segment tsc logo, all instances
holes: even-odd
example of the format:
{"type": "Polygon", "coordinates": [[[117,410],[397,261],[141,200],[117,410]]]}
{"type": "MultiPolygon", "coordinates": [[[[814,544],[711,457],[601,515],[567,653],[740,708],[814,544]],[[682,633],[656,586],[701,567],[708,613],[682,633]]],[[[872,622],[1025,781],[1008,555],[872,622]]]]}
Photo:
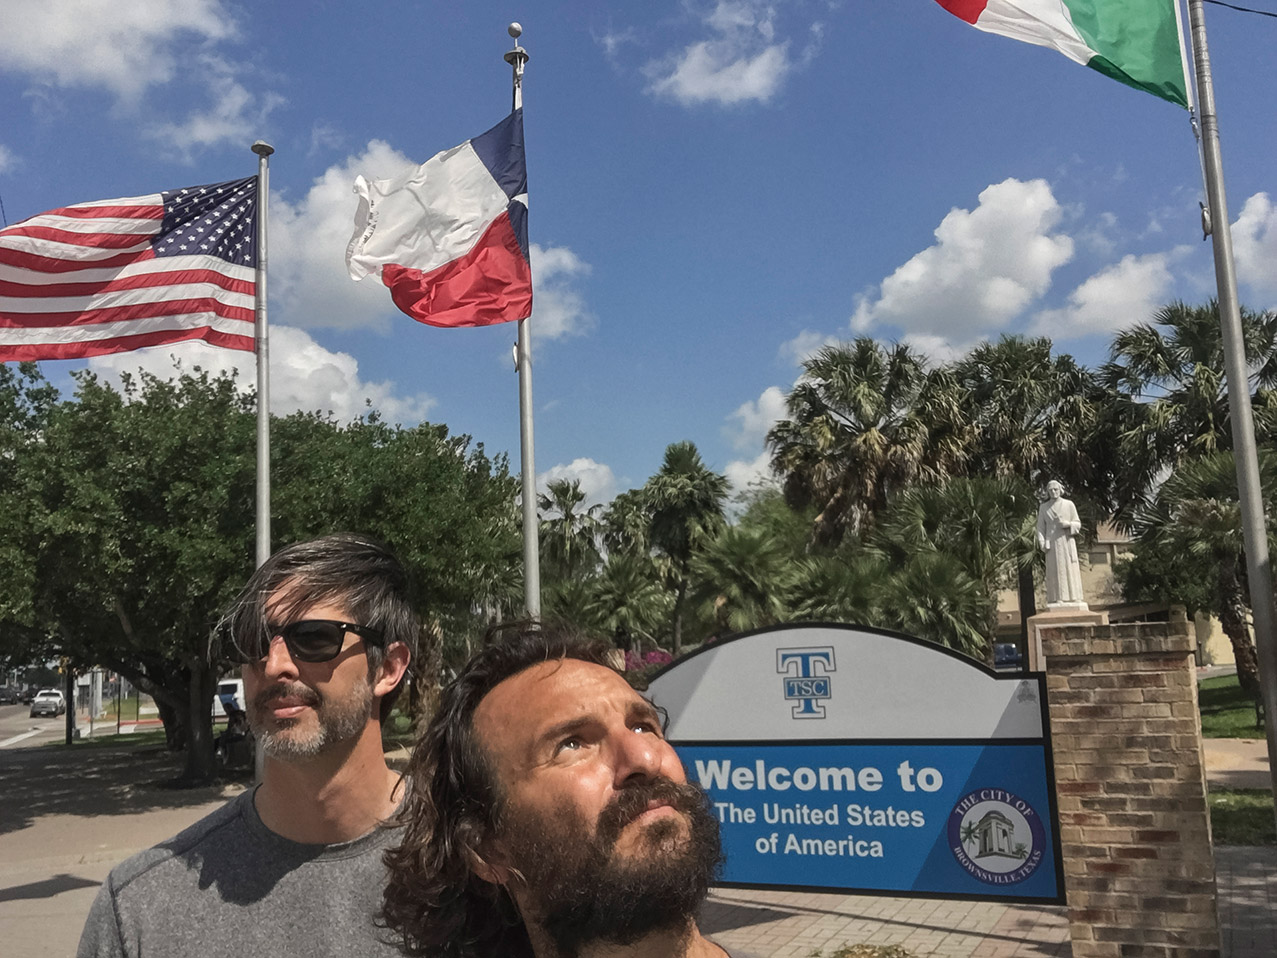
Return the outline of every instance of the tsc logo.
{"type": "Polygon", "coordinates": [[[824,706],[817,703],[831,698],[831,681],[828,674],[836,671],[833,647],[777,649],[777,672],[784,676],[785,699],[798,702],[792,709],[792,717],[800,719],[811,718],[824,718],[826,714],[824,706]]]}

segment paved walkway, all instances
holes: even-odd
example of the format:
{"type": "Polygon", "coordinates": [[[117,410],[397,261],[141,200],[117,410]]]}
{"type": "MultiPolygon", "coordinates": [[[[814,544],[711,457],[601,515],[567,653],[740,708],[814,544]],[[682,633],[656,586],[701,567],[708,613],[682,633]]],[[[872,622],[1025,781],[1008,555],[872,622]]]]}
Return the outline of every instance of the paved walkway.
{"type": "MultiPolygon", "coordinates": [[[[0,751],[0,933],[4,955],[73,955],[81,926],[94,895],[110,868],[128,855],[168,837],[213,809],[243,785],[175,792],[158,784],[175,773],[172,757],[149,749],[98,751],[11,747],[0,751]]],[[[901,945],[920,958],[1059,958],[1071,955],[1065,909],[966,902],[733,889],[713,891],[701,924],[716,940],[739,954],[767,958],[808,958],[818,951],[827,957],[845,944],[901,945]]],[[[1277,951],[1277,848],[1216,848],[1224,958],[1271,958],[1277,951]]],[[[1256,744],[1237,753],[1207,745],[1208,777],[1217,785],[1222,774],[1254,761],[1256,744]]]]}

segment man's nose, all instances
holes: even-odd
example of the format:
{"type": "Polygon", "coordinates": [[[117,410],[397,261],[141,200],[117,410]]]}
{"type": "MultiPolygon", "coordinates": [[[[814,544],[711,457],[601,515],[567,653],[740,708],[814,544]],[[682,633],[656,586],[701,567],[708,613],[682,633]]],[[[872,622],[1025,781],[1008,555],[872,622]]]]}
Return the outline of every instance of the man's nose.
{"type": "Polygon", "coordinates": [[[623,784],[632,780],[639,781],[658,778],[662,761],[661,740],[653,734],[626,729],[620,739],[616,754],[616,780],[618,784],[623,784]]]}
{"type": "Polygon", "coordinates": [[[297,673],[297,668],[285,642],[281,636],[273,636],[270,641],[267,653],[262,666],[266,677],[275,678],[286,675],[295,677],[297,673]]]}

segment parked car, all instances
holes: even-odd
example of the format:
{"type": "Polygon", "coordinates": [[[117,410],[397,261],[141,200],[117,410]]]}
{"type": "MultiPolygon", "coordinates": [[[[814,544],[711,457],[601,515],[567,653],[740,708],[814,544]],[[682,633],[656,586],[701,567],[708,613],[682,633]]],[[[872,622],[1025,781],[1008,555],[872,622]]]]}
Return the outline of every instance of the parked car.
{"type": "Polygon", "coordinates": [[[18,694],[13,688],[6,686],[0,686],[0,704],[18,704],[18,694]]]}
{"type": "Polygon", "coordinates": [[[62,715],[66,710],[66,705],[64,697],[60,691],[48,689],[39,691],[32,700],[30,710],[30,716],[47,715],[55,716],[62,715]]]}
{"type": "Polygon", "coordinates": [[[1000,670],[1020,670],[1023,666],[1023,657],[1016,643],[994,643],[994,668],[1000,670]]]}

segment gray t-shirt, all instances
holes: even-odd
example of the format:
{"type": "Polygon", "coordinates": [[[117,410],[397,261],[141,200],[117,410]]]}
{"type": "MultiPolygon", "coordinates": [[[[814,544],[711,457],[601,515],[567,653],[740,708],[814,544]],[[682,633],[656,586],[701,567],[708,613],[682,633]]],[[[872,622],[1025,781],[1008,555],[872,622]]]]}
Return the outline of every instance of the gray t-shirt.
{"type": "Polygon", "coordinates": [[[258,955],[359,958],[400,955],[388,932],[374,925],[386,879],[382,853],[401,838],[399,829],[379,828],[355,841],[330,845],[302,844],[283,838],[264,826],[255,810],[250,789],[171,839],[131,858],[112,870],[93,903],[79,946],[76,958],[251,958],[258,955]]]}

